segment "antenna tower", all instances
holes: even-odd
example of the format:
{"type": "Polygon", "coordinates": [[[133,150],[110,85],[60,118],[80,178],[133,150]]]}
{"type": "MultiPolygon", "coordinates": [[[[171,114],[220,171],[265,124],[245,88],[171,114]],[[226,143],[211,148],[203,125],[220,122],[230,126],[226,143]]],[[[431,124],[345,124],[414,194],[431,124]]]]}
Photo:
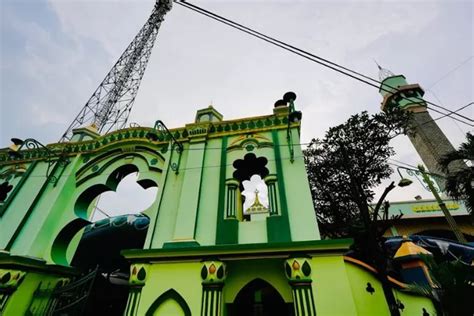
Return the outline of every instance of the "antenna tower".
{"type": "Polygon", "coordinates": [[[126,124],[134,102],[139,86],[147,65],[157,34],[165,15],[172,7],[172,0],[157,0],[150,16],[147,21],[126,49],[95,91],[91,97],[62,136],[59,142],[66,142],[71,139],[73,129],[87,125],[93,125],[99,133],[124,128],[126,124]]]}

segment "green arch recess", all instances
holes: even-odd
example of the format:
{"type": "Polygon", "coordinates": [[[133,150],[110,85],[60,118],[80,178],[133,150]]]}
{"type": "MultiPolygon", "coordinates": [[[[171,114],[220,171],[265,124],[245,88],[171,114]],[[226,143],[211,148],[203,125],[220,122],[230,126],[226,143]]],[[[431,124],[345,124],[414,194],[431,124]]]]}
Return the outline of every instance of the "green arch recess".
{"type": "MultiPolygon", "coordinates": [[[[153,171],[160,173],[163,172],[161,168],[150,165],[146,157],[138,153],[131,153],[127,152],[125,153],[116,154],[109,156],[100,156],[90,161],[80,169],[76,173],[76,186],[79,186],[90,179],[91,179],[100,175],[110,166],[116,162],[126,157],[135,157],[141,160],[148,169],[148,170],[153,171]],[[103,165],[95,172],[90,173],[86,175],[86,173],[96,165],[102,162],[103,165]]],[[[163,157],[159,155],[155,155],[155,157],[159,158],[163,164],[164,160],[163,157]]],[[[127,163],[127,165],[134,165],[138,169],[139,169],[137,165],[133,163],[127,163]]]]}
{"type": "Polygon", "coordinates": [[[169,290],[160,295],[153,303],[147,311],[145,315],[148,316],[153,316],[153,314],[163,303],[169,299],[173,300],[180,306],[183,311],[185,316],[191,316],[191,311],[189,307],[184,299],[177,291],[173,289],[169,289],[169,290]]]}

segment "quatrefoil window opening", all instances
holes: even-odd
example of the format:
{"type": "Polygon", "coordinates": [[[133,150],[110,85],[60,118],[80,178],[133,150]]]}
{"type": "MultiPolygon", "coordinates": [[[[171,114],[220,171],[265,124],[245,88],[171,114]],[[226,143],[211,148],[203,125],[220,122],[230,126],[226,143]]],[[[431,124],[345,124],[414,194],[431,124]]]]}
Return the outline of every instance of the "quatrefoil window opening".
{"type": "Polygon", "coordinates": [[[127,174],[117,173],[116,180],[118,183],[116,191],[107,191],[99,195],[96,199],[96,203],[94,207],[94,213],[91,220],[94,222],[98,220],[106,218],[108,216],[113,216],[129,214],[137,214],[147,209],[155,200],[158,188],[155,186],[145,188],[136,182],[139,178],[139,172],[137,171],[127,174]]]}
{"type": "Polygon", "coordinates": [[[269,174],[269,170],[265,167],[268,161],[265,157],[256,157],[256,155],[252,153],[248,153],[241,159],[234,161],[233,165],[236,170],[233,173],[234,179],[238,180],[240,192],[242,199],[241,205],[237,205],[237,210],[241,215],[242,219],[247,221],[251,219],[251,214],[264,213],[268,213],[269,207],[268,188],[263,179],[269,174]]]}
{"type": "Polygon", "coordinates": [[[248,215],[249,208],[258,203],[267,209],[269,208],[268,194],[268,190],[267,186],[259,174],[255,174],[251,176],[250,180],[243,181],[243,185],[244,189],[241,193],[244,198],[243,209],[243,214],[248,215]]]}

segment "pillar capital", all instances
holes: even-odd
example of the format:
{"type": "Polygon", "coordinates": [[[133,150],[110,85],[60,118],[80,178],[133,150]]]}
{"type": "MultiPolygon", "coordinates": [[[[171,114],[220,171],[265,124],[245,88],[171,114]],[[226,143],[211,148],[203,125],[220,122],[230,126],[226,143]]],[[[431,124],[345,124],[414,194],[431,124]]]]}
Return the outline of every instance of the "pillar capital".
{"type": "Polygon", "coordinates": [[[311,275],[312,271],[311,264],[311,260],[309,257],[300,256],[286,259],[284,265],[287,279],[292,288],[294,303],[294,315],[301,315],[316,316],[316,311],[313,292],[311,275]]]}
{"type": "Polygon", "coordinates": [[[221,316],[223,311],[222,310],[223,304],[222,295],[222,291],[227,274],[226,265],[224,262],[217,260],[207,260],[202,262],[201,274],[202,284],[201,312],[201,316],[221,316]]]}
{"type": "Polygon", "coordinates": [[[223,284],[227,276],[226,265],[224,262],[217,260],[211,260],[207,261],[202,262],[201,274],[202,284],[205,285],[219,284],[223,284]]]}
{"type": "Polygon", "coordinates": [[[295,258],[290,258],[286,260],[284,265],[285,267],[285,273],[290,283],[309,283],[312,281],[311,276],[312,271],[310,259],[305,257],[293,257],[295,258]]]}
{"type": "Polygon", "coordinates": [[[227,179],[225,182],[227,186],[235,188],[239,187],[240,184],[239,181],[233,178],[229,178],[231,179],[227,179]]]}
{"type": "Polygon", "coordinates": [[[0,289],[16,289],[20,284],[23,280],[26,274],[26,272],[20,270],[4,269],[0,269],[0,289]]]}
{"type": "Polygon", "coordinates": [[[148,276],[148,272],[149,264],[139,263],[135,264],[130,265],[130,272],[129,285],[132,286],[141,287],[145,285],[148,276]]]}
{"type": "Polygon", "coordinates": [[[276,175],[272,174],[269,175],[264,178],[265,183],[268,185],[268,184],[277,182],[277,178],[278,179],[276,175]]]}

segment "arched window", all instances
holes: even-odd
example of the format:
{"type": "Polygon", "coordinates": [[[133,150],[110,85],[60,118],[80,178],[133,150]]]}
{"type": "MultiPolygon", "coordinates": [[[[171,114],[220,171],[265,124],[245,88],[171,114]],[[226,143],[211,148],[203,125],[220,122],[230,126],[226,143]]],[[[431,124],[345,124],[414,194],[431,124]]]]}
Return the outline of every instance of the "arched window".
{"type": "Polygon", "coordinates": [[[265,180],[269,175],[269,171],[266,167],[268,160],[264,157],[257,157],[252,153],[248,153],[241,159],[234,161],[233,166],[235,170],[233,173],[233,179],[227,180],[227,218],[236,218],[243,221],[260,220],[270,215],[271,204],[269,196],[271,192],[265,180]]]}
{"type": "Polygon", "coordinates": [[[244,189],[241,193],[244,197],[243,207],[243,211],[244,215],[257,214],[261,212],[268,212],[269,203],[268,202],[268,190],[267,186],[263,180],[260,175],[256,174],[251,176],[250,180],[246,180],[242,182],[244,189]]]}

